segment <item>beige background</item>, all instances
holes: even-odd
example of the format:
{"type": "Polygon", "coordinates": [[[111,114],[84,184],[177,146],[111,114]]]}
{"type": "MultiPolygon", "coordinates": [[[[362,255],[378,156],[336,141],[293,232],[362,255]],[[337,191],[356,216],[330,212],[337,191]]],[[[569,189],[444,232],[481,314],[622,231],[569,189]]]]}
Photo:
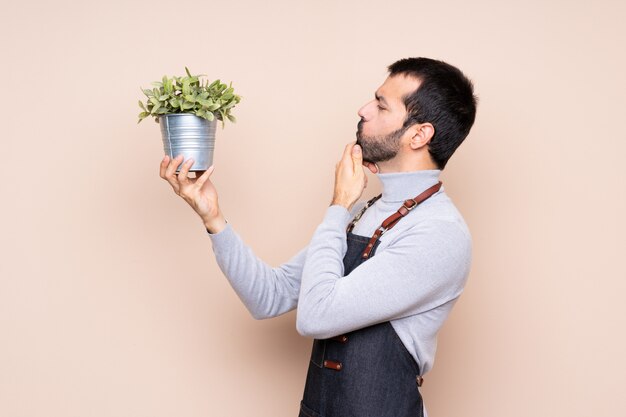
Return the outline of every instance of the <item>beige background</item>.
{"type": "MultiPolygon", "coordinates": [[[[474,80],[480,101],[476,125],[441,176],[447,191],[465,217],[474,238],[474,259],[467,287],[441,332],[436,360],[422,390],[430,416],[618,416],[626,414],[625,266],[624,116],[626,60],[624,51],[626,7],[624,1],[406,1],[231,2],[227,1],[12,2],[2,6],[2,129],[0,269],[0,415],[13,417],[58,416],[296,416],[312,342],[295,331],[295,311],[272,320],[254,321],[221,274],[199,218],[157,174],[163,152],[158,127],[151,119],[136,125],[141,88],[164,75],[181,75],[186,64],[193,72],[232,82],[244,99],[234,112],[240,122],[218,131],[214,179],[226,218],[260,258],[275,266],[286,261],[308,242],[331,199],[335,164],[356,130],[357,110],[386,78],[386,66],[404,56],[428,56],[456,64],[474,80]]],[[[381,191],[373,177],[363,199],[381,191]]]]}

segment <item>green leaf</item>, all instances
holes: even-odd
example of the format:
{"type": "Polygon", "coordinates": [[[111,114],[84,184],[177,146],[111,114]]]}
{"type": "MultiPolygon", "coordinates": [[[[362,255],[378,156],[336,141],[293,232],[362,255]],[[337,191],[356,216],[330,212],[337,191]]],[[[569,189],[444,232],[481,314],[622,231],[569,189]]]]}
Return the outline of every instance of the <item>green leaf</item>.
{"type": "Polygon", "coordinates": [[[232,114],[227,114],[227,117],[231,122],[236,123],[236,119],[235,116],[231,115],[232,114]]]}
{"type": "Polygon", "coordinates": [[[210,112],[207,112],[206,115],[207,120],[212,121],[214,120],[214,114],[210,112]]]}
{"type": "Polygon", "coordinates": [[[185,70],[188,76],[190,77],[192,76],[188,68],[185,66],[185,70]]]}
{"type": "Polygon", "coordinates": [[[164,90],[167,94],[171,94],[173,90],[171,80],[170,80],[166,78],[164,82],[164,90]]]}
{"type": "Polygon", "coordinates": [[[146,89],[142,89],[143,93],[147,96],[149,97],[153,96],[153,94],[152,90],[146,89]]]}
{"type": "Polygon", "coordinates": [[[138,103],[140,107],[141,108],[145,111],[146,110],[143,102],[142,101],[138,101],[138,103]]]}

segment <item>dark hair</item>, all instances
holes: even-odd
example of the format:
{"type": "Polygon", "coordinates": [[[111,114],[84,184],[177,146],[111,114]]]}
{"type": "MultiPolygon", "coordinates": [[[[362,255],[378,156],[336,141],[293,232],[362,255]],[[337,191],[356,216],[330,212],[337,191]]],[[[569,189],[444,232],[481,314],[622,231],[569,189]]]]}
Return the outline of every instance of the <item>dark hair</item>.
{"type": "Polygon", "coordinates": [[[467,136],[475,120],[476,106],[478,99],[473,92],[473,84],[459,69],[442,61],[421,57],[400,59],[388,67],[390,77],[400,74],[414,77],[420,81],[420,85],[415,92],[404,97],[404,103],[407,110],[407,116],[404,122],[403,128],[418,123],[430,122],[434,127],[435,132],[428,145],[429,154],[439,169],[443,170],[448,160],[467,136]]]}

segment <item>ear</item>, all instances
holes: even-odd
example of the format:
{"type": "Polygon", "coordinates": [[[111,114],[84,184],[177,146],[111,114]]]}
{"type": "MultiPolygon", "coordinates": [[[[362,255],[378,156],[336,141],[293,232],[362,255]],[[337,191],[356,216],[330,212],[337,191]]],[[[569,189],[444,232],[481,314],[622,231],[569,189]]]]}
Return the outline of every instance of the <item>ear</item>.
{"type": "Polygon", "coordinates": [[[417,149],[424,146],[429,143],[433,136],[434,136],[435,130],[431,123],[425,122],[427,123],[416,124],[411,127],[412,136],[411,137],[409,143],[412,149],[417,149]]]}

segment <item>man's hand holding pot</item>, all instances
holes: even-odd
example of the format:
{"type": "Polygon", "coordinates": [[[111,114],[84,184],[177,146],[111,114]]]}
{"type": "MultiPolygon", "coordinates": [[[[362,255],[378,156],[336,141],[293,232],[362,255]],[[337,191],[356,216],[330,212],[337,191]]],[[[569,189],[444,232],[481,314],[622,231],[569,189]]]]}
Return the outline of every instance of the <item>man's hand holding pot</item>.
{"type": "Polygon", "coordinates": [[[172,187],[175,193],[184,199],[194,210],[201,218],[205,226],[210,233],[218,233],[226,226],[226,222],[218,204],[218,197],[216,188],[209,179],[214,170],[214,164],[205,171],[198,171],[197,175],[201,173],[200,177],[192,178],[188,177],[189,168],[193,165],[193,159],[189,159],[182,165],[178,174],[174,173],[183,160],[183,156],[179,155],[172,160],[166,155],[160,165],[160,176],[168,182],[172,187]]]}

